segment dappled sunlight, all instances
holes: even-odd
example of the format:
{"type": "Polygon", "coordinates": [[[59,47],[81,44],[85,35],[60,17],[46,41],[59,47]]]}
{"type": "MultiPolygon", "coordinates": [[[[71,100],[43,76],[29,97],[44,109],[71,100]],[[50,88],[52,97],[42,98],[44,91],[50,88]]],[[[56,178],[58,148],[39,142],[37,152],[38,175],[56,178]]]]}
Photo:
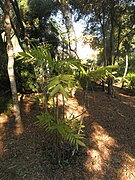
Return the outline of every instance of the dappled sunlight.
{"type": "Polygon", "coordinates": [[[135,178],[135,160],[132,156],[125,152],[124,151],[114,138],[110,136],[108,132],[100,125],[96,122],[93,122],[91,127],[93,131],[92,132],[90,140],[91,143],[92,141],[92,146],[91,148],[87,148],[87,159],[84,165],[89,172],[93,174],[94,178],[100,179],[105,176],[109,178],[111,176],[106,172],[111,171],[111,173],[114,173],[118,180],[134,180],[135,178]],[[116,163],[118,165],[117,168],[115,167],[116,163]]]}
{"type": "Polygon", "coordinates": [[[1,115],[0,113],[0,156],[2,156],[5,150],[4,141],[3,143],[4,139],[6,132],[5,128],[5,124],[8,123],[9,119],[8,116],[2,113],[1,115]]]}
{"type": "Polygon", "coordinates": [[[135,178],[135,159],[132,157],[127,153],[123,153],[122,156],[123,163],[121,167],[118,172],[118,174],[119,180],[134,180],[135,178]]]}
{"type": "Polygon", "coordinates": [[[23,125],[22,124],[16,123],[15,129],[14,130],[14,134],[17,136],[21,135],[24,131],[23,125]]]}
{"type": "Polygon", "coordinates": [[[30,112],[30,108],[31,104],[29,103],[27,103],[24,110],[26,113],[30,112]]]}
{"type": "Polygon", "coordinates": [[[8,122],[9,121],[8,116],[2,113],[1,115],[0,113],[0,129],[4,127],[4,124],[8,122]]]}
{"type": "Polygon", "coordinates": [[[103,162],[102,158],[100,154],[100,151],[95,149],[89,149],[88,151],[87,149],[87,154],[89,158],[88,157],[86,164],[85,162],[85,167],[86,167],[88,171],[92,172],[94,175],[94,173],[98,174],[102,174],[103,170],[103,162]]]}
{"type": "Polygon", "coordinates": [[[69,120],[71,116],[72,119],[72,117],[76,117],[82,114],[84,110],[84,108],[78,104],[77,100],[72,98],[70,98],[70,100],[69,98],[67,102],[66,100],[66,106],[65,115],[69,120]]]}
{"type": "Polygon", "coordinates": [[[111,135],[110,137],[107,131],[100,125],[98,123],[94,122],[92,125],[93,130],[94,130],[92,134],[92,137],[93,143],[94,141],[99,150],[103,150],[104,148],[117,147],[118,147],[117,143],[113,137],[112,139],[111,135]]]}
{"type": "Polygon", "coordinates": [[[25,113],[29,113],[31,109],[31,107],[33,104],[33,102],[28,101],[27,104],[26,102],[23,110],[25,113]]]}
{"type": "Polygon", "coordinates": [[[125,94],[121,93],[119,93],[120,98],[121,96],[122,103],[131,107],[135,108],[135,97],[125,94]]]}
{"type": "Polygon", "coordinates": [[[26,95],[24,94],[22,99],[22,95],[20,93],[18,96],[19,101],[20,105],[21,108],[22,106],[22,111],[26,113],[29,113],[31,109],[31,106],[34,104],[35,100],[34,98],[36,98],[41,94],[39,93],[36,93],[32,94],[28,94],[26,95]]]}
{"type": "Polygon", "coordinates": [[[98,124],[99,123],[94,122],[92,125],[93,132],[91,136],[91,141],[94,143],[93,148],[91,148],[87,149],[87,152],[88,158],[85,164],[85,166],[88,170],[89,171],[93,174],[98,174],[99,176],[104,175],[111,159],[112,149],[118,147],[118,145],[114,138],[111,137],[103,127],[98,124]]]}
{"type": "Polygon", "coordinates": [[[118,94],[121,96],[127,98],[129,98],[131,96],[121,93],[118,94]]]}
{"type": "Polygon", "coordinates": [[[127,101],[123,101],[123,104],[130,106],[134,108],[135,108],[135,104],[133,102],[127,101]]]}
{"type": "MultiPolygon", "coordinates": [[[[83,106],[79,105],[78,100],[75,98],[71,98],[73,97],[66,99],[65,100],[65,109],[64,114],[65,112],[65,116],[67,119],[71,119],[75,117],[79,117],[78,118],[79,121],[82,117],[86,116],[85,117],[88,115],[85,108],[83,106]],[[84,112],[86,113],[83,113],[84,112]]],[[[58,98],[59,100],[59,106],[62,106],[63,100],[62,101],[62,97],[60,94],[58,98]]]]}
{"type": "Polygon", "coordinates": [[[8,126],[9,126],[9,120],[10,120],[8,116],[3,113],[1,114],[0,115],[0,156],[2,156],[6,150],[6,148],[4,143],[5,139],[6,141],[7,131],[11,131],[12,129],[13,128],[13,133],[17,136],[23,133],[23,129],[24,130],[22,125],[18,123],[15,124],[15,128],[14,126],[12,127],[9,127],[7,129],[6,125],[8,124],[8,126]]]}

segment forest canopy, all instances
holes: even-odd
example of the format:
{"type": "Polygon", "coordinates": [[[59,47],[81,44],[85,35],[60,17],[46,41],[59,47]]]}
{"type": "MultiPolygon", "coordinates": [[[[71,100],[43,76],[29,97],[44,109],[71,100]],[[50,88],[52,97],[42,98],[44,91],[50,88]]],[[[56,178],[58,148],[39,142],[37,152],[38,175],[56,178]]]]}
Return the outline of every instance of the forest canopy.
{"type": "MultiPolygon", "coordinates": [[[[11,33],[10,35],[14,46],[15,52],[20,50],[24,52],[31,51],[31,49],[45,45],[46,48],[49,52],[54,61],[59,61],[63,60],[67,61],[71,58],[80,59],[80,63],[85,61],[85,69],[89,75],[94,73],[89,71],[98,71],[100,76],[93,78],[91,75],[90,79],[94,79],[101,82],[108,83],[108,93],[112,95],[112,80],[117,81],[127,88],[134,89],[135,79],[134,70],[135,72],[135,11],[134,2],[131,0],[122,0],[83,1],[61,0],[10,0],[10,10],[9,14],[11,23],[11,33]],[[83,29],[80,39],[78,39],[77,32],[74,26],[76,22],[84,22],[76,27],[83,29]],[[117,75],[115,72],[115,77],[112,75],[113,71],[111,66],[117,66],[117,75]],[[85,60],[80,58],[78,54],[87,54],[88,54],[85,60]],[[85,47],[87,45],[87,49],[81,53],[81,47],[85,47]],[[106,70],[106,66],[110,66],[110,70],[106,70]],[[100,67],[104,69],[101,74],[100,67]],[[93,54],[89,55],[92,49],[93,54]]],[[[34,87],[39,85],[35,85],[36,75],[34,72],[34,68],[39,65],[39,60],[40,58],[33,62],[21,60],[20,61],[16,53],[15,60],[15,73],[18,92],[24,92],[28,90],[33,91],[40,91],[42,87],[34,87]]],[[[7,90],[8,92],[10,86],[6,69],[7,67],[7,57],[5,31],[4,21],[5,13],[4,1],[0,0],[0,7],[0,63],[0,80],[3,91],[7,90]]],[[[54,73],[58,73],[55,63],[51,65],[54,73]]]]}

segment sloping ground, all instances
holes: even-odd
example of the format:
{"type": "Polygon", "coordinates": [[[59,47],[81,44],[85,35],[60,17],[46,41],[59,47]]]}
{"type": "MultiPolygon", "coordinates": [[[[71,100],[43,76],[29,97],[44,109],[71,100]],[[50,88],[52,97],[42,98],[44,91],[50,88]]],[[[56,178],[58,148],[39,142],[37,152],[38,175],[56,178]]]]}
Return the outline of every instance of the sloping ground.
{"type": "Polygon", "coordinates": [[[73,157],[70,158],[70,163],[65,161],[64,166],[57,166],[54,161],[55,157],[51,156],[52,148],[50,145],[51,137],[47,137],[43,129],[39,128],[35,122],[36,116],[40,112],[41,108],[30,99],[26,98],[21,105],[22,116],[24,127],[24,131],[22,134],[18,135],[14,120],[3,115],[0,118],[0,180],[53,180],[135,180],[135,98],[124,94],[120,91],[118,91],[117,96],[113,98],[102,92],[90,92],[86,94],[83,92],[78,92],[75,99],[71,98],[67,103],[68,112],[69,112],[77,114],[77,108],[79,111],[83,110],[84,102],[86,106],[87,114],[84,119],[85,129],[84,131],[86,138],[85,137],[86,148],[80,148],[79,152],[73,157]]]}
{"type": "Polygon", "coordinates": [[[88,94],[87,110],[90,116],[86,121],[87,146],[87,159],[85,163],[87,170],[93,174],[93,179],[120,179],[122,180],[135,179],[135,98],[119,93],[116,98],[112,98],[105,94],[100,92],[97,92],[92,94],[88,94]]]}

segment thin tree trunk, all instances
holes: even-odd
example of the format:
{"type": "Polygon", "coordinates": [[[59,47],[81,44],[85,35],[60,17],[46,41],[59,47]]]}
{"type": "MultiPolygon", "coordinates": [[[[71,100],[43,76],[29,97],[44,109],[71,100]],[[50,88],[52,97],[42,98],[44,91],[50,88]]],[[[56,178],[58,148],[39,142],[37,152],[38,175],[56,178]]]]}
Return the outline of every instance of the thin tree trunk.
{"type": "Polygon", "coordinates": [[[10,83],[12,95],[13,103],[14,113],[16,124],[17,130],[16,128],[17,132],[17,133],[21,133],[23,129],[20,113],[20,110],[18,100],[16,84],[14,72],[14,58],[13,45],[11,41],[11,25],[9,13],[10,9],[10,0],[5,0],[4,4],[5,22],[5,29],[6,35],[7,47],[8,63],[8,72],[10,83]]]}
{"type": "Polygon", "coordinates": [[[13,7],[17,20],[17,26],[15,27],[14,23],[10,18],[12,28],[13,28],[19,43],[19,44],[23,51],[24,51],[24,48],[22,42],[20,41],[25,39],[25,27],[24,27],[22,18],[20,12],[18,4],[19,3],[15,0],[10,0],[11,3],[13,7]]]}
{"type": "Polygon", "coordinates": [[[113,95],[114,94],[113,85],[113,79],[114,78],[110,77],[108,79],[108,93],[109,95],[113,95]]]}
{"type": "Polygon", "coordinates": [[[14,25],[13,21],[10,19],[10,22],[16,36],[19,44],[22,50],[25,51],[22,43],[19,35],[17,30],[14,25]]]}
{"type": "Polygon", "coordinates": [[[115,54],[113,63],[114,65],[116,61],[116,57],[118,62],[119,62],[119,53],[120,43],[121,29],[121,25],[119,25],[118,30],[117,44],[116,49],[116,54],[115,54]]]}
{"type": "MultiPolygon", "coordinates": [[[[112,59],[113,55],[114,43],[114,5],[112,2],[111,11],[111,20],[110,24],[111,22],[110,26],[111,24],[110,37],[110,43],[109,46],[110,44],[109,51],[109,58],[108,65],[112,65],[113,61],[112,59]]],[[[114,78],[110,77],[108,79],[108,93],[109,95],[113,95],[113,79],[114,78]]]]}
{"type": "Polygon", "coordinates": [[[103,53],[104,65],[105,67],[107,64],[107,60],[106,53],[107,55],[106,51],[107,53],[106,48],[106,39],[104,34],[103,37],[104,35],[103,40],[103,45],[104,49],[103,47],[103,53]]]}
{"type": "Polygon", "coordinates": [[[108,27],[107,26],[108,24],[106,18],[105,20],[105,16],[106,12],[104,8],[102,8],[103,17],[100,17],[99,15],[102,32],[103,38],[103,62],[105,67],[107,64],[107,40],[106,31],[108,27]]]}
{"type": "Polygon", "coordinates": [[[68,36],[69,46],[69,50],[71,54],[72,55],[76,55],[78,58],[77,53],[77,45],[76,36],[72,20],[72,16],[70,8],[68,4],[68,1],[66,0],[61,0],[62,12],[65,22],[66,29],[67,29],[68,36]]]}
{"type": "MultiPolygon", "coordinates": [[[[60,164],[61,160],[61,141],[60,136],[57,130],[56,133],[56,155],[57,163],[60,164]]],[[[58,98],[58,93],[56,96],[56,120],[57,126],[59,123],[59,111],[58,98]]]]}
{"type": "Polygon", "coordinates": [[[16,15],[16,17],[18,21],[20,28],[19,28],[21,32],[20,32],[22,37],[24,37],[25,31],[25,30],[22,20],[20,13],[19,7],[17,1],[15,0],[10,0],[11,3],[13,7],[14,11],[16,15]]]}
{"type": "Polygon", "coordinates": [[[125,69],[122,79],[122,83],[121,87],[123,90],[124,85],[125,77],[127,73],[128,67],[128,55],[126,53],[126,62],[125,69]]]}

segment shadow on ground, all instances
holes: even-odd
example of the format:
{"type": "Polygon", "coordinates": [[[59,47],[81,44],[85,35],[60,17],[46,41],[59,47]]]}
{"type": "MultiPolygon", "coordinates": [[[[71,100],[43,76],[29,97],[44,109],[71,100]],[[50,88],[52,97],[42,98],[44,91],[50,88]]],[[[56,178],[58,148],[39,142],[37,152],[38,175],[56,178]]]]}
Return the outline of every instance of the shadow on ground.
{"type": "MultiPolygon", "coordinates": [[[[131,97],[122,93],[119,91],[115,98],[113,98],[102,92],[89,92],[86,98],[87,102],[86,104],[86,108],[90,116],[85,120],[85,124],[86,128],[85,129],[87,144],[87,161],[85,162],[85,166],[90,173],[94,174],[92,178],[97,179],[112,179],[127,180],[131,180],[135,179],[135,147],[135,97],[131,97]]],[[[80,99],[80,92],[76,96],[80,104],[83,104],[82,99],[80,99]]]]}
{"type": "Polygon", "coordinates": [[[52,138],[45,133],[43,129],[39,127],[36,123],[36,116],[43,110],[41,105],[40,107],[36,102],[31,100],[30,98],[26,98],[20,103],[22,119],[24,127],[24,131],[21,135],[17,135],[16,130],[16,124],[12,116],[8,117],[3,115],[3,122],[0,128],[0,143],[1,147],[0,152],[0,180],[19,180],[23,179],[27,180],[32,179],[38,180],[41,179],[45,180],[78,179],[85,179],[85,177],[89,177],[89,174],[83,165],[85,158],[86,154],[84,149],[78,152],[78,154],[73,157],[70,156],[70,160],[65,160],[63,166],[56,164],[54,155],[53,154],[53,148],[51,144],[52,138]]]}
{"type": "Polygon", "coordinates": [[[102,92],[90,92],[85,96],[83,92],[78,92],[76,95],[79,104],[83,106],[84,96],[86,97],[86,107],[89,116],[84,119],[85,127],[85,131],[86,139],[85,137],[86,148],[80,148],[79,152],[73,157],[70,158],[70,164],[67,160],[63,166],[56,165],[52,152],[53,150],[51,144],[52,138],[45,133],[43,129],[36,124],[36,116],[44,109],[29,98],[24,99],[20,104],[21,108],[23,125],[24,125],[24,132],[18,136],[16,134],[16,128],[14,120],[12,116],[1,124],[0,129],[0,144],[2,148],[0,150],[0,179],[5,180],[19,180],[23,179],[27,180],[31,179],[36,180],[96,180],[130,180],[135,179],[135,158],[134,150],[135,144],[135,118],[135,101],[134,97],[127,96],[119,92],[118,97],[112,98],[104,93],[102,92]]]}

